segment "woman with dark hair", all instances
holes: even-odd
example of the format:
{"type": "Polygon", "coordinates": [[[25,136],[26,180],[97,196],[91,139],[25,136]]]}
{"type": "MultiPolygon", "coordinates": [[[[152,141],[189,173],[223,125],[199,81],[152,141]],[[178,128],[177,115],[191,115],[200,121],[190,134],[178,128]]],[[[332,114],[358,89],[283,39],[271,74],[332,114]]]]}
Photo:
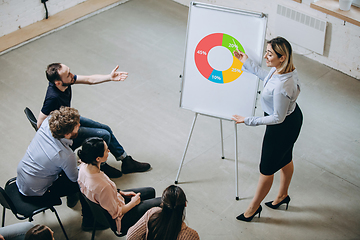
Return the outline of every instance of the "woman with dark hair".
{"type": "Polygon", "coordinates": [[[78,155],[82,162],[79,169],[78,183],[79,183],[81,191],[88,199],[100,205],[109,212],[109,213],[116,222],[117,230],[120,233],[126,234],[128,229],[139,220],[144,213],[149,209],[155,206],[159,206],[161,202],[161,198],[155,198],[155,189],[150,187],[125,190],[121,191],[117,189],[115,183],[109,179],[110,178],[100,170],[100,164],[106,161],[108,157],[109,151],[107,144],[102,138],[93,137],[85,140],[81,148],[78,152],[78,155]]]}
{"type": "Polygon", "coordinates": [[[181,188],[172,184],[164,190],[161,200],[161,207],[155,207],[147,211],[141,219],[133,226],[129,230],[127,236],[127,240],[135,240],[139,239],[154,240],[196,240],[200,239],[197,232],[189,227],[184,223],[185,215],[185,209],[187,202],[185,194],[181,188]]]}
{"type": "Polygon", "coordinates": [[[25,235],[25,236],[24,240],[54,240],[53,234],[55,233],[48,227],[44,225],[38,225],[40,224],[36,225],[30,229],[29,229],[25,235]]]}
{"type": "Polygon", "coordinates": [[[298,96],[300,92],[300,84],[297,72],[293,64],[291,45],[287,40],[281,37],[277,37],[267,42],[267,47],[265,55],[266,63],[267,67],[271,67],[270,72],[266,71],[249,59],[247,55],[240,51],[235,51],[234,54],[243,64],[243,69],[258,76],[264,82],[264,86],[261,97],[261,102],[264,113],[264,117],[245,117],[237,115],[232,116],[236,123],[244,123],[249,126],[266,125],[266,129],[263,141],[260,168],[260,177],[255,195],[250,204],[245,212],[237,217],[238,220],[250,222],[256,214],[260,214],[262,210],[261,203],[270,190],[273,182],[274,174],[280,170],[280,186],[278,194],[274,201],[265,203],[269,208],[276,209],[282,204],[286,204],[286,210],[290,201],[288,190],[290,184],[294,169],[292,158],[293,147],[299,135],[303,119],[302,113],[296,102],[298,96]]]}

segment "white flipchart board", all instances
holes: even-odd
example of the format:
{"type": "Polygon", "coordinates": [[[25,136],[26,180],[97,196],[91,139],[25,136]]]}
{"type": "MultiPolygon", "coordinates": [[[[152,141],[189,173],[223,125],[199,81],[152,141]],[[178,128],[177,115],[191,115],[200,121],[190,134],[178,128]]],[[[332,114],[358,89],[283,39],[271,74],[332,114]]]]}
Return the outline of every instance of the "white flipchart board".
{"type": "Polygon", "coordinates": [[[195,2],[191,2],[189,10],[187,29],[187,39],[185,53],[180,104],[180,107],[202,114],[225,119],[231,119],[232,115],[236,114],[244,116],[253,116],[254,114],[259,79],[255,75],[241,71],[242,63],[233,57],[233,51],[236,49],[242,50],[253,60],[261,66],[266,29],[267,17],[265,14],[195,2]]]}

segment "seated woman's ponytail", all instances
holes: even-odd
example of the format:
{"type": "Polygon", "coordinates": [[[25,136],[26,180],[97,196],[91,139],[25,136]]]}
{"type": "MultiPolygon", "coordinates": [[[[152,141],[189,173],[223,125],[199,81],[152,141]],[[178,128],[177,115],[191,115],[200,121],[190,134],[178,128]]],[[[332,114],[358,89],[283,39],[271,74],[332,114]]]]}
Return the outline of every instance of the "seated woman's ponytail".
{"type": "Polygon", "coordinates": [[[185,218],[185,209],[187,200],[185,194],[181,188],[175,185],[171,185],[164,190],[161,201],[162,201],[161,205],[162,211],[153,214],[150,218],[148,224],[149,233],[147,240],[158,240],[163,239],[172,240],[176,240],[179,233],[181,229],[182,224],[185,218]]]}

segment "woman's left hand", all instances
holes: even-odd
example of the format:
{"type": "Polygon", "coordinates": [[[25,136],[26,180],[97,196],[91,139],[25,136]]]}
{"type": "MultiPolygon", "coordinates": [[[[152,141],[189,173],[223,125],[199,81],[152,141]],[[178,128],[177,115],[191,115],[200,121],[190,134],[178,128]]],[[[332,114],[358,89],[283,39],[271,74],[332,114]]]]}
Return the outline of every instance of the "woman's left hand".
{"type": "Polygon", "coordinates": [[[126,192],[120,191],[120,194],[125,197],[131,197],[136,195],[136,193],[132,192],[126,192]]]}
{"type": "Polygon", "coordinates": [[[233,120],[237,123],[244,123],[245,117],[237,115],[233,115],[232,121],[233,120]]]}

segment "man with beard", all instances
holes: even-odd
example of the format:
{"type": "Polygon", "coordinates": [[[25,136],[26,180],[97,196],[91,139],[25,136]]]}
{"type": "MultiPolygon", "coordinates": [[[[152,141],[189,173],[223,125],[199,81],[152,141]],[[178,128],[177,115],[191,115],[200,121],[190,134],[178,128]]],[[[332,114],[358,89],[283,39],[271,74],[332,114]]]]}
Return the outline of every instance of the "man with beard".
{"type": "Polygon", "coordinates": [[[68,206],[71,207],[75,206],[78,200],[79,187],[77,181],[78,173],[76,156],[70,146],[77,135],[80,125],[80,117],[79,113],[76,109],[68,107],[63,107],[50,113],[50,116],[45,119],[32,140],[24,156],[18,165],[17,170],[17,176],[16,183],[20,192],[26,201],[36,201],[36,197],[43,196],[47,198],[50,202],[63,196],[68,196],[68,206]]]}
{"type": "MultiPolygon", "coordinates": [[[[71,73],[69,67],[60,63],[53,63],[47,66],[46,74],[49,84],[42,109],[41,110],[38,119],[37,126],[40,127],[44,119],[48,116],[51,111],[58,109],[62,106],[66,106],[70,107],[72,95],[71,85],[76,84],[86,84],[90,85],[102,83],[110,81],[123,81],[127,78],[128,74],[127,72],[118,72],[117,70],[120,66],[116,66],[114,70],[108,75],[91,75],[89,76],[75,75],[71,73]]],[[[143,163],[136,161],[126,153],[124,149],[117,140],[109,126],[106,125],[81,116],[80,121],[81,126],[79,130],[79,135],[74,141],[71,147],[74,150],[80,146],[84,140],[90,137],[99,137],[105,139],[110,151],[114,156],[117,161],[122,161],[122,172],[105,163],[101,165],[101,170],[111,178],[116,178],[121,177],[123,173],[143,172],[149,170],[151,166],[147,163],[143,163]]]]}

